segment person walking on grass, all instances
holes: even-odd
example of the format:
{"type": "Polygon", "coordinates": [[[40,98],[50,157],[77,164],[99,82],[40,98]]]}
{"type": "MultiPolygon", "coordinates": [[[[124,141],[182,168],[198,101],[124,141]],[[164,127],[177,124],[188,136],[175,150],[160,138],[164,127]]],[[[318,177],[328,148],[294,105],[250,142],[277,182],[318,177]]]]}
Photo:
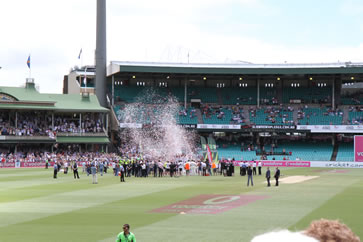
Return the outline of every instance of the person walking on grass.
{"type": "Polygon", "coordinates": [[[276,181],[276,182],[275,186],[279,186],[279,180],[278,182],[280,175],[280,171],[277,166],[276,169],[274,177],[276,181]]]}
{"type": "Polygon", "coordinates": [[[270,187],[271,186],[270,183],[271,173],[269,167],[267,167],[266,176],[267,182],[267,186],[270,187]]]}
{"type": "Polygon", "coordinates": [[[73,169],[74,179],[78,178],[79,180],[78,166],[76,160],[73,165],[73,169]]]}
{"type": "Polygon", "coordinates": [[[125,178],[124,180],[125,174],[125,169],[123,165],[120,165],[120,182],[125,182],[125,178]]]}
{"type": "Polygon", "coordinates": [[[56,179],[57,179],[58,167],[57,162],[55,162],[54,165],[54,171],[53,178],[56,179]]]}
{"type": "Polygon", "coordinates": [[[93,184],[97,184],[98,183],[97,178],[97,170],[95,162],[92,162],[91,166],[92,182],[93,184]]]}
{"type": "Polygon", "coordinates": [[[123,232],[120,232],[117,237],[116,242],[136,242],[136,240],[135,235],[131,232],[129,231],[130,227],[129,224],[124,224],[123,227],[123,232]]]}
{"type": "Polygon", "coordinates": [[[251,186],[253,186],[253,171],[250,165],[247,169],[248,180],[247,185],[248,187],[249,185],[250,179],[251,181],[251,186]]]}

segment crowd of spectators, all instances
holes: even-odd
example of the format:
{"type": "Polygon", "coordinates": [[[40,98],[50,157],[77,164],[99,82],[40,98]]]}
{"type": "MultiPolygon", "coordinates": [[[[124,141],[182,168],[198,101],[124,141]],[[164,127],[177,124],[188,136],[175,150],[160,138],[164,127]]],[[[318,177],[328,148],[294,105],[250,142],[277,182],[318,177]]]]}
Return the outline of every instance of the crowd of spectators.
{"type": "Polygon", "coordinates": [[[355,114],[355,116],[353,116],[351,120],[349,118],[348,123],[349,124],[356,124],[360,125],[363,124],[363,107],[361,106],[353,107],[355,106],[350,106],[349,108],[349,112],[355,114]]]}
{"type": "Polygon", "coordinates": [[[56,116],[54,119],[54,126],[52,126],[52,118],[50,115],[46,115],[46,113],[30,112],[19,112],[16,116],[5,112],[0,115],[0,129],[1,135],[24,136],[45,136],[54,137],[56,132],[86,133],[92,132],[93,133],[99,132],[103,132],[103,124],[100,118],[96,117],[92,117],[88,114],[83,114],[81,125],[79,118],[75,118],[62,116],[56,116]]]}
{"type": "Polygon", "coordinates": [[[242,107],[237,106],[233,106],[232,109],[232,118],[231,123],[234,124],[241,124],[245,122],[245,118],[243,114],[243,110],[244,111],[242,107]]]}
{"type": "Polygon", "coordinates": [[[264,105],[278,105],[279,103],[278,99],[274,97],[271,97],[271,99],[265,98],[260,99],[261,104],[264,105]]]}
{"type": "Polygon", "coordinates": [[[269,121],[273,124],[281,122],[277,119],[281,119],[282,124],[291,125],[295,124],[294,123],[292,116],[292,112],[294,111],[294,107],[280,105],[279,107],[273,106],[275,107],[265,107],[267,108],[259,107],[250,107],[249,110],[251,117],[256,117],[257,115],[257,111],[262,110],[263,110],[264,114],[265,121],[269,121]]]}
{"type": "Polygon", "coordinates": [[[48,152],[43,150],[37,151],[31,151],[23,152],[25,151],[13,152],[9,152],[4,149],[0,151],[0,161],[3,162],[43,162],[47,161],[62,162],[69,162],[67,163],[76,162],[90,162],[96,160],[104,160],[109,162],[118,160],[118,155],[115,153],[90,152],[74,152],[66,151],[48,152]]]}
{"type": "Polygon", "coordinates": [[[179,116],[183,116],[185,117],[189,116],[190,119],[192,119],[196,117],[196,110],[195,108],[191,108],[189,111],[191,112],[188,113],[188,109],[184,109],[184,108],[179,111],[179,116]]]}
{"type": "MultiPolygon", "coordinates": [[[[305,105],[304,108],[302,108],[298,109],[297,115],[297,119],[300,120],[307,118],[306,119],[308,120],[306,124],[308,125],[311,117],[320,117],[318,116],[325,117],[338,117],[343,118],[344,112],[340,109],[333,110],[332,108],[322,108],[318,109],[321,110],[318,112],[313,110],[309,110],[309,109],[308,105],[305,105]]],[[[333,124],[331,121],[331,125],[333,124]]]]}

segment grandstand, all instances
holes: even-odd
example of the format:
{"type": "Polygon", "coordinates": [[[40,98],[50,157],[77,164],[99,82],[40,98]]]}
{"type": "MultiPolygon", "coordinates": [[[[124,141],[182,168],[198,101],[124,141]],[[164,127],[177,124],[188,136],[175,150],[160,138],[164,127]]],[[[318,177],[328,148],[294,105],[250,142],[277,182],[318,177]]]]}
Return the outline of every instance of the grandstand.
{"type": "Polygon", "coordinates": [[[49,152],[55,150],[58,146],[77,146],[79,151],[107,151],[110,142],[108,136],[108,109],[101,107],[96,97],[87,93],[81,94],[41,94],[36,90],[33,79],[27,79],[25,87],[0,87],[0,100],[1,118],[0,127],[1,133],[0,146],[0,150],[4,152],[20,152],[20,146],[26,150],[30,147],[36,145],[38,149],[45,150],[49,152]]]}
{"type": "MultiPolygon", "coordinates": [[[[292,153],[288,155],[268,154],[263,158],[269,159],[351,161],[353,156],[348,154],[353,150],[337,141],[338,135],[351,140],[353,136],[362,133],[363,113],[359,105],[363,96],[360,91],[363,78],[363,65],[359,63],[295,64],[189,64],[166,63],[111,62],[108,68],[107,79],[107,94],[111,111],[111,131],[117,133],[121,127],[141,127],[150,123],[155,113],[149,106],[165,103],[169,97],[175,97],[181,106],[176,117],[177,124],[193,129],[202,136],[223,137],[240,141],[233,144],[218,144],[213,151],[219,153],[219,157],[241,159],[261,159],[261,139],[271,144],[277,138],[286,137],[290,142],[278,141],[275,151],[282,153],[282,148],[292,153]],[[141,102],[138,97],[151,92],[158,93],[160,98],[153,100],[143,98],[138,111],[134,111],[140,118],[136,124],[124,124],[125,105],[141,102]],[[242,149],[240,143],[248,138],[257,150],[242,149]],[[317,138],[324,138],[324,143],[316,142],[317,138]]],[[[74,79],[78,84],[83,72],[82,67],[74,79]]],[[[265,149],[271,149],[266,144],[265,149]]]]}

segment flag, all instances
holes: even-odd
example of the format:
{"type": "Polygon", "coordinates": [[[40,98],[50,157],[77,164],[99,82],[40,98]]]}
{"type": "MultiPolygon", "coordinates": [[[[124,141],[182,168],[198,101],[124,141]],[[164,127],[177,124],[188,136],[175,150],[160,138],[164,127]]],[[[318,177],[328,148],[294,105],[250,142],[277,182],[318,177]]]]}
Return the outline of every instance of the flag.
{"type": "Polygon", "coordinates": [[[30,70],[30,56],[29,54],[27,61],[27,65],[30,70]]]}
{"type": "Polygon", "coordinates": [[[86,87],[87,81],[87,77],[85,76],[83,80],[83,83],[86,87]]]}
{"type": "Polygon", "coordinates": [[[82,48],[81,47],[78,58],[79,60],[81,57],[82,52],[82,48]]]}
{"type": "Polygon", "coordinates": [[[207,145],[207,154],[209,162],[209,164],[212,164],[212,154],[209,146],[207,143],[206,147],[207,145]]]}

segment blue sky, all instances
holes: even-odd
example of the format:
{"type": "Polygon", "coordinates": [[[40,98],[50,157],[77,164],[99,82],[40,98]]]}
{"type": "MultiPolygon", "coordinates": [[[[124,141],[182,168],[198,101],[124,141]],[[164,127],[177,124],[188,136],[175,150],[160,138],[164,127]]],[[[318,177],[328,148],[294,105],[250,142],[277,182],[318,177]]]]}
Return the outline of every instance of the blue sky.
{"type": "MultiPolygon", "coordinates": [[[[107,60],[140,61],[187,62],[188,52],[190,62],[199,63],[234,63],[241,60],[256,63],[315,63],[344,61],[363,62],[363,1],[353,0],[303,0],[186,0],[182,1],[152,0],[107,0],[107,60]]],[[[0,46],[0,86],[21,86],[29,74],[26,64],[28,53],[32,54],[32,75],[42,92],[61,93],[63,76],[67,74],[72,66],[94,63],[96,8],[96,0],[69,0],[57,1],[35,0],[3,1],[0,10],[1,31],[0,46]],[[80,48],[83,48],[82,63],[77,58],[80,48]]]]}

